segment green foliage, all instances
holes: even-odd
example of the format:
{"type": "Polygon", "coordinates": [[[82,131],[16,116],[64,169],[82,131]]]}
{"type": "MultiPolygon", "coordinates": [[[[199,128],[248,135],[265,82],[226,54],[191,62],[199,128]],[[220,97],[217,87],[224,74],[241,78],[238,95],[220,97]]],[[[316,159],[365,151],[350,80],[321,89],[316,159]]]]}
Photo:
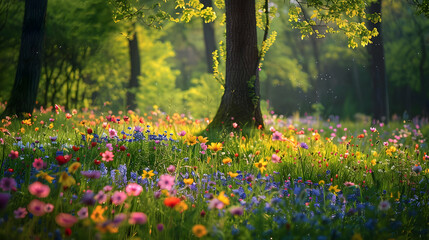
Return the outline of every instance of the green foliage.
{"type": "Polygon", "coordinates": [[[303,8],[302,4],[298,1],[296,5],[291,6],[289,13],[289,20],[293,25],[293,27],[300,30],[303,38],[314,34],[319,38],[324,38],[326,33],[335,33],[342,32],[348,37],[348,47],[355,48],[360,45],[365,46],[370,43],[372,38],[378,35],[377,29],[369,30],[366,25],[361,19],[367,20],[376,23],[381,21],[381,18],[379,14],[370,14],[365,11],[367,6],[375,0],[338,1],[320,0],[306,1],[306,6],[309,8],[314,9],[312,15],[309,17],[303,8]],[[319,30],[319,26],[323,26],[324,31],[319,30]]]}

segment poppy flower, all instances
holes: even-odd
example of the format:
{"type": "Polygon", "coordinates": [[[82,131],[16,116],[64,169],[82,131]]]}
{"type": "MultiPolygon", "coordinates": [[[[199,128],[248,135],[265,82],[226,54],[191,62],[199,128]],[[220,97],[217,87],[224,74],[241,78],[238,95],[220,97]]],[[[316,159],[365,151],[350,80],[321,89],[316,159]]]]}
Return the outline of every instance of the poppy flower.
{"type": "Polygon", "coordinates": [[[71,159],[71,155],[67,155],[63,156],[64,155],[60,155],[56,157],[56,159],[59,165],[63,165],[70,161],[71,159]]]}
{"type": "Polygon", "coordinates": [[[37,197],[41,198],[45,198],[49,195],[50,191],[50,187],[47,185],[43,184],[40,182],[36,181],[28,186],[28,189],[31,194],[37,197]]]}
{"type": "Polygon", "coordinates": [[[168,207],[172,208],[178,204],[181,200],[179,198],[175,197],[169,197],[164,200],[164,205],[168,207]]]}
{"type": "Polygon", "coordinates": [[[36,216],[42,216],[46,213],[45,210],[45,203],[37,199],[33,199],[28,205],[27,208],[29,212],[36,216]]]}

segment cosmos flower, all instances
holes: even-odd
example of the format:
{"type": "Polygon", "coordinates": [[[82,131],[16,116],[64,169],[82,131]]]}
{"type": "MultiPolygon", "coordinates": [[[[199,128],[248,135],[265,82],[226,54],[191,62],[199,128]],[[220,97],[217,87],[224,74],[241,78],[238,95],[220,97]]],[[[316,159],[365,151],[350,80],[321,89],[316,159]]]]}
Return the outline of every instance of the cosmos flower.
{"type": "Polygon", "coordinates": [[[88,218],[88,207],[82,207],[77,213],[77,215],[79,219],[83,219],[88,218]]]}
{"type": "Polygon", "coordinates": [[[142,179],[146,179],[147,178],[151,179],[151,177],[155,175],[153,172],[153,170],[148,171],[144,170],[143,169],[142,179]]]}
{"type": "Polygon", "coordinates": [[[27,208],[29,212],[36,216],[42,216],[46,213],[45,210],[45,203],[37,199],[33,199],[28,205],[27,208]]]}
{"type": "Polygon", "coordinates": [[[143,189],[142,186],[136,183],[129,183],[126,187],[126,191],[129,197],[130,196],[137,196],[141,194],[139,193],[141,193],[143,189]]]}
{"type": "Polygon", "coordinates": [[[50,187],[47,185],[43,184],[40,182],[36,181],[28,186],[28,189],[31,194],[37,197],[41,198],[45,198],[49,195],[50,191],[50,187]]]}
{"type": "Polygon", "coordinates": [[[171,190],[174,184],[175,179],[176,178],[167,174],[163,174],[165,175],[161,175],[159,181],[158,180],[158,185],[161,189],[165,189],[169,191],[171,190]]]}
{"type": "Polygon", "coordinates": [[[16,219],[20,219],[25,218],[28,213],[26,209],[26,208],[19,207],[17,210],[14,210],[14,214],[16,219]]]}
{"type": "Polygon", "coordinates": [[[278,155],[274,154],[272,154],[271,161],[274,163],[281,163],[281,159],[278,155]]]}
{"type": "Polygon", "coordinates": [[[381,211],[385,211],[389,210],[391,206],[390,205],[389,201],[385,200],[386,201],[381,201],[378,207],[379,210],[381,211]]]}
{"type": "Polygon", "coordinates": [[[133,225],[136,224],[145,224],[147,221],[147,215],[142,212],[132,212],[130,215],[129,220],[128,218],[128,223],[133,225]]]}
{"type": "Polygon", "coordinates": [[[117,137],[117,131],[114,129],[110,128],[108,131],[109,133],[109,137],[112,138],[117,137]]]}
{"type": "Polygon", "coordinates": [[[70,214],[64,213],[60,213],[56,216],[55,220],[58,225],[65,228],[69,228],[73,226],[78,220],[76,217],[70,214]]]}
{"type": "Polygon", "coordinates": [[[119,191],[115,191],[111,197],[111,200],[113,204],[118,205],[123,204],[127,197],[127,194],[123,192],[119,191]]]}
{"type": "Polygon", "coordinates": [[[39,170],[43,168],[44,167],[44,163],[42,159],[41,158],[37,158],[36,160],[35,158],[32,164],[33,167],[37,170],[39,170]]]}
{"type": "Polygon", "coordinates": [[[112,152],[106,150],[103,154],[102,152],[102,161],[104,161],[109,162],[115,160],[113,159],[114,155],[112,152]]]}

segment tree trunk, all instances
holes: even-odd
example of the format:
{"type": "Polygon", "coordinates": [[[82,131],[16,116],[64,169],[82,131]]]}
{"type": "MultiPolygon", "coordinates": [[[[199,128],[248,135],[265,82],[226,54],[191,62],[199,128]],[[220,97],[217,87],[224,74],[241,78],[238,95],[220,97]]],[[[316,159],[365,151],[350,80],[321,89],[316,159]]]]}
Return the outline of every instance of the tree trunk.
{"type": "Polygon", "coordinates": [[[42,62],[42,56],[44,36],[44,30],[47,6],[47,0],[25,0],[25,9],[22,33],[21,38],[21,44],[17,70],[15,80],[9,101],[3,115],[17,114],[20,115],[23,113],[32,113],[35,105],[41,72],[42,62]]]}
{"type": "Polygon", "coordinates": [[[233,122],[239,123],[240,127],[263,126],[263,121],[260,108],[259,91],[259,83],[257,71],[258,59],[255,7],[255,0],[225,0],[226,16],[226,52],[227,50],[225,89],[220,106],[212,122],[208,127],[209,129],[216,128],[231,128],[233,122]]]}
{"type": "MultiPolygon", "coordinates": [[[[387,83],[385,71],[384,49],[382,33],[382,26],[380,22],[375,24],[370,22],[370,29],[377,28],[379,35],[371,39],[373,43],[368,46],[368,50],[370,57],[370,72],[372,80],[373,86],[373,120],[379,121],[383,121],[388,122],[389,112],[388,106],[387,83]]],[[[378,1],[371,4],[369,8],[370,13],[381,13],[382,0],[378,0],[378,1]]]]}
{"type": "Polygon", "coordinates": [[[137,108],[136,97],[136,91],[139,87],[139,82],[138,77],[140,76],[141,72],[141,67],[139,51],[138,46],[138,42],[137,35],[134,27],[134,33],[132,39],[128,39],[129,45],[130,62],[131,70],[130,80],[129,81],[127,95],[127,105],[128,109],[134,110],[137,108]]]}
{"type": "MultiPolygon", "coordinates": [[[[207,23],[203,22],[206,20],[202,19],[203,25],[204,40],[205,44],[206,57],[207,67],[208,73],[213,73],[213,59],[212,54],[216,49],[216,45],[214,28],[214,24],[213,22],[207,23]]],[[[204,8],[211,7],[212,7],[212,0],[201,0],[201,3],[204,4],[204,8]]]]}

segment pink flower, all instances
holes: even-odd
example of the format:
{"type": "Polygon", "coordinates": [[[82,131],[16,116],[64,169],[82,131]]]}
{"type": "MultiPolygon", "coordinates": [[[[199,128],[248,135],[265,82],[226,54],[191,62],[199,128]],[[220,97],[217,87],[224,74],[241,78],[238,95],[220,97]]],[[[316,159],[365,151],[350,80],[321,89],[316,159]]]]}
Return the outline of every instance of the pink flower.
{"type": "Polygon", "coordinates": [[[113,189],[112,186],[108,185],[104,187],[103,190],[104,192],[108,192],[112,190],[113,189]]]}
{"type": "Polygon", "coordinates": [[[21,207],[16,210],[14,210],[14,214],[16,219],[20,219],[25,218],[28,213],[26,209],[27,208],[23,208],[21,207]]]}
{"type": "Polygon", "coordinates": [[[37,199],[33,199],[28,205],[27,208],[29,212],[36,216],[42,216],[46,213],[45,210],[45,203],[37,199]]]}
{"type": "Polygon", "coordinates": [[[175,177],[171,176],[167,174],[163,174],[165,175],[161,175],[159,181],[158,180],[158,185],[161,189],[165,189],[170,191],[174,185],[175,177]]]}
{"type": "Polygon", "coordinates": [[[175,172],[176,168],[174,165],[169,165],[169,168],[168,166],[167,171],[171,173],[175,172]]]}
{"type": "Polygon", "coordinates": [[[118,191],[115,191],[111,197],[111,200],[113,204],[118,205],[122,204],[126,199],[127,197],[126,193],[118,191]]]}
{"type": "Polygon", "coordinates": [[[238,126],[238,124],[234,122],[233,125],[232,123],[233,128],[237,128],[238,126]]]}
{"type": "Polygon", "coordinates": [[[117,131],[114,129],[111,128],[108,130],[110,138],[118,137],[117,136],[117,131]]]}
{"type": "Polygon", "coordinates": [[[272,141],[281,140],[282,140],[282,135],[283,137],[282,133],[281,133],[277,131],[273,133],[272,137],[272,141]]]}
{"type": "Polygon", "coordinates": [[[39,170],[43,168],[44,164],[43,160],[40,158],[36,158],[38,159],[34,159],[34,161],[32,165],[36,170],[39,170]]]}
{"type": "Polygon", "coordinates": [[[55,206],[49,203],[46,204],[44,209],[46,213],[49,213],[53,211],[54,207],[55,206]]]}
{"type": "Polygon", "coordinates": [[[48,196],[50,192],[50,189],[48,185],[45,185],[40,182],[36,181],[28,186],[29,192],[33,195],[40,198],[44,198],[48,196]]]}
{"type": "Polygon", "coordinates": [[[106,150],[103,154],[102,152],[102,160],[108,162],[113,161],[114,154],[111,152],[106,150]]]}
{"type": "Polygon", "coordinates": [[[59,213],[56,217],[55,219],[56,223],[62,227],[67,228],[69,228],[73,226],[78,220],[75,216],[65,213],[59,213]]]}
{"type": "Polygon", "coordinates": [[[88,218],[88,208],[86,207],[82,207],[77,213],[77,214],[79,218],[79,219],[83,219],[88,218]]]}
{"type": "Polygon", "coordinates": [[[95,200],[100,204],[104,203],[105,201],[106,203],[107,197],[107,196],[101,189],[94,197],[95,200]]]}
{"type": "Polygon", "coordinates": [[[113,149],[113,148],[111,143],[107,143],[106,146],[109,151],[112,151],[113,149]]]}
{"type": "Polygon", "coordinates": [[[15,151],[11,150],[10,154],[8,156],[13,160],[18,158],[19,156],[19,155],[18,151],[15,151]]]}
{"type": "Polygon", "coordinates": [[[272,154],[271,162],[272,161],[274,163],[281,163],[281,159],[278,155],[274,154],[272,154]]]}
{"type": "Polygon", "coordinates": [[[180,133],[179,131],[179,136],[183,136],[182,137],[186,135],[186,131],[181,131],[180,133]]]}
{"type": "Polygon", "coordinates": [[[145,214],[141,212],[134,212],[132,213],[131,214],[129,220],[128,219],[129,224],[145,224],[147,222],[147,218],[146,214],[145,214]]]}
{"type": "Polygon", "coordinates": [[[9,178],[5,177],[0,180],[0,188],[4,191],[16,190],[17,183],[16,182],[14,178],[9,178]]]}
{"type": "Polygon", "coordinates": [[[344,185],[348,187],[353,186],[356,184],[352,182],[345,182],[344,185]]]}
{"type": "Polygon", "coordinates": [[[143,188],[139,184],[135,183],[131,183],[126,186],[126,191],[129,197],[130,196],[137,196],[142,192],[143,188]]]}

